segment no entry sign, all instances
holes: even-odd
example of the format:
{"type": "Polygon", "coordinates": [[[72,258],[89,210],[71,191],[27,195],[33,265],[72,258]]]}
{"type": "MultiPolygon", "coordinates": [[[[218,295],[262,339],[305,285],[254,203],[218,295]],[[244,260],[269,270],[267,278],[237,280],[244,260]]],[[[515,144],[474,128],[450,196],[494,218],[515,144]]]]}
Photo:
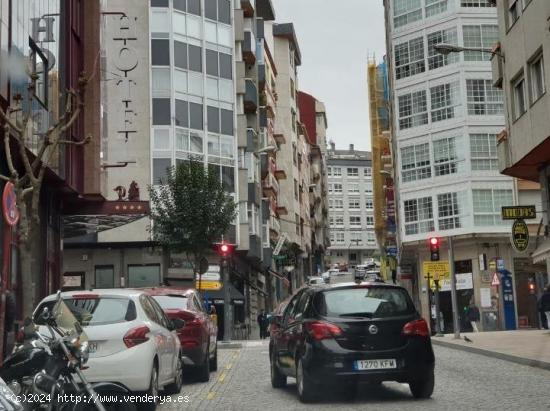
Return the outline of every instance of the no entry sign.
{"type": "Polygon", "coordinates": [[[2,206],[4,218],[7,224],[11,226],[16,225],[19,219],[20,215],[19,211],[17,207],[17,202],[15,190],[13,183],[9,182],[5,186],[3,191],[2,202],[2,206]]]}

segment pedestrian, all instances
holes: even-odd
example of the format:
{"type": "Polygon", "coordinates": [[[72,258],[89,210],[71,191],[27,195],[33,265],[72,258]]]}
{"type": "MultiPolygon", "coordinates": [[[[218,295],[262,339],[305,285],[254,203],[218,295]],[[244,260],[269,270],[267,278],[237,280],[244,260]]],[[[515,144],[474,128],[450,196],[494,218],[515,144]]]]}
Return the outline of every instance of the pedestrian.
{"type": "Polygon", "coordinates": [[[260,335],[260,339],[264,339],[265,337],[265,321],[266,323],[265,311],[262,309],[258,315],[257,318],[257,320],[259,328],[260,335]]]}
{"type": "Polygon", "coordinates": [[[550,329],[550,284],[547,284],[541,297],[538,302],[538,307],[539,311],[544,313],[546,317],[547,323],[548,328],[550,329]]]}
{"type": "Polygon", "coordinates": [[[480,320],[480,312],[478,307],[477,307],[472,299],[468,308],[467,314],[467,318],[471,325],[473,330],[475,333],[479,332],[478,328],[478,324],[480,320]]]}

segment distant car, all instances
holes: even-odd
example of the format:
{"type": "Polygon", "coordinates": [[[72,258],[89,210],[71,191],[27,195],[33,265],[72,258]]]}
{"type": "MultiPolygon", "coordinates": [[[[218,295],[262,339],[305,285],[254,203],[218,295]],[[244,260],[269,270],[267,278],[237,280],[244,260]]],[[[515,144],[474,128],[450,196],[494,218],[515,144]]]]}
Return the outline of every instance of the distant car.
{"type": "Polygon", "coordinates": [[[277,388],[285,387],[288,377],[296,377],[299,398],[303,402],[312,401],[322,392],[337,384],[354,386],[359,381],[375,383],[390,381],[408,383],[413,396],[418,399],[431,397],[434,386],[434,367],[435,361],[427,323],[420,316],[406,290],[399,286],[380,283],[358,283],[344,283],[321,287],[311,287],[297,292],[280,315],[274,318],[275,327],[271,335],[269,350],[272,387],[277,388]]]}
{"type": "Polygon", "coordinates": [[[330,281],[330,272],[328,271],[324,272],[323,271],[322,275],[321,275],[325,283],[329,283],[330,281]]]}
{"type": "Polygon", "coordinates": [[[198,379],[203,382],[209,381],[210,371],[217,371],[217,326],[206,311],[201,296],[195,289],[189,288],[156,287],[144,290],[155,299],[165,312],[169,318],[179,318],[185,321],[185,327],[177,331],[180,340],[184,366],[198,371],[198,379]]]}
{"type": "Polygon", "coordinates": [[[321,276],[322,277],[315,276],[317,277],[310,277],[308,280],[308,285],[313,285],[324,284],[325,282],[324,278],[321,276]]]}
{"type": "MultiPolygon", "coordinates": [[[[157,396],[162,388],[171,393],[180,392],[182,385],[182,369],[180,343],[176,328],[185,325],[182,320],[173,321],[167,317],[157,302],[143,291],[126,289],[105,289],[88,291],[71,291],[61,293],[61,297],[80,323],[89,339],[89,360],[84,374],[90,382],[116,382],[135,392],[144,392],[151,396],[157,396]]],[[[40,302],[33,315],[34,321],[45,335],[50,335],[38,317],[45,307],[51,310],[57,299],[57,295],[50,295],[40,302]]],[[[146,410],[156,410],[156,403],[151,402],[142,404],[146,410]]]]}

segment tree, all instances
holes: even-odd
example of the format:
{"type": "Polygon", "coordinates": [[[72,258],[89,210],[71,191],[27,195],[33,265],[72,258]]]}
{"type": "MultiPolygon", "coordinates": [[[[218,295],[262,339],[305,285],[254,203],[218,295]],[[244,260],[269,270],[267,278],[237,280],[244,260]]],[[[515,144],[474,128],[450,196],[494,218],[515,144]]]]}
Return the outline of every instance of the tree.
{"type": "Polygon", "coordinates": [[[184,253],[191,264],[196,275],[200,260],[204,257],[208,250],[227,233],[236,216],[237,206],[234,200],[224,189],[220,182],[219,173],[208,170],[200,159],[193,158],[188,161],[179,162],[176,167],[168,168],[166,179],[157,186],[149,188],[151,204],[152,232],[154,240],[173,253],[184,253]]]}
{"type": "MultiPolygon", "coordinates": [[[[66,134],[78,119],[84,109],[84,97],[87,86],[95,75],[100,56],[98,52],[91,77],[82,72],[79,76],[76,87],[68,89],[63,96],[64,104],[58,113],[47,112],[52,119],[47,130],[43,132],[37,131],[34,108],[39,104],[36,100],[37,84],[41,67],[35,67],[35,71],[28,70],[28,84],[25,89],[12,96],[12,104],[5,109],[0,108],[0,123],[3,139],[2,147],[7,165],[8,175],[0,175],[0,180],[14,184],[20,214],[18,237],[21,260],[22,282],[27,285],[32,281],[32,262],[39,254],[38,247],[42,246],[37,237],[40,225],[40,198],[45,177],[47,170],[59,156],[62,147],[70,145],[81,146],[90,142],[93,137],[89,136],[79,141],[67,139],[66,134]]],[[[32,288],[26,285],[23,289],[24,315],[29,314],[34,307],[32,288]]]]}

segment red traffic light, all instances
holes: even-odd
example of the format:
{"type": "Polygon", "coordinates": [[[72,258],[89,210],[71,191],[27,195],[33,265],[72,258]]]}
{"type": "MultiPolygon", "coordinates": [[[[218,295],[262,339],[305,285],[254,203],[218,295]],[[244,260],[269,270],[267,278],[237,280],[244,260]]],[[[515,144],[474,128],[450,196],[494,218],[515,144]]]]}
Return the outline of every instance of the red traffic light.
{"type": "Polygon", "coordinates": [[[430,249],[431,256],[430,257],[431,261],[439,261],[440,257],[439,255],[440,239],[437,237],[430,237],[428,241],[430,249]]]}
{"type": "Polygon", "coordinates": [[[430,245],[433,246],[438,246],[439,244],[439,239],[437,237],[433,237],[429,239],[430,245]]]}
{"type": "Polygon", "coordinates": [[[222,257],[227,257],[231,255],[233,251],[233,245],[225,242],[223,242],[217,244],[217,250],[218,254],[222,257]]]}

